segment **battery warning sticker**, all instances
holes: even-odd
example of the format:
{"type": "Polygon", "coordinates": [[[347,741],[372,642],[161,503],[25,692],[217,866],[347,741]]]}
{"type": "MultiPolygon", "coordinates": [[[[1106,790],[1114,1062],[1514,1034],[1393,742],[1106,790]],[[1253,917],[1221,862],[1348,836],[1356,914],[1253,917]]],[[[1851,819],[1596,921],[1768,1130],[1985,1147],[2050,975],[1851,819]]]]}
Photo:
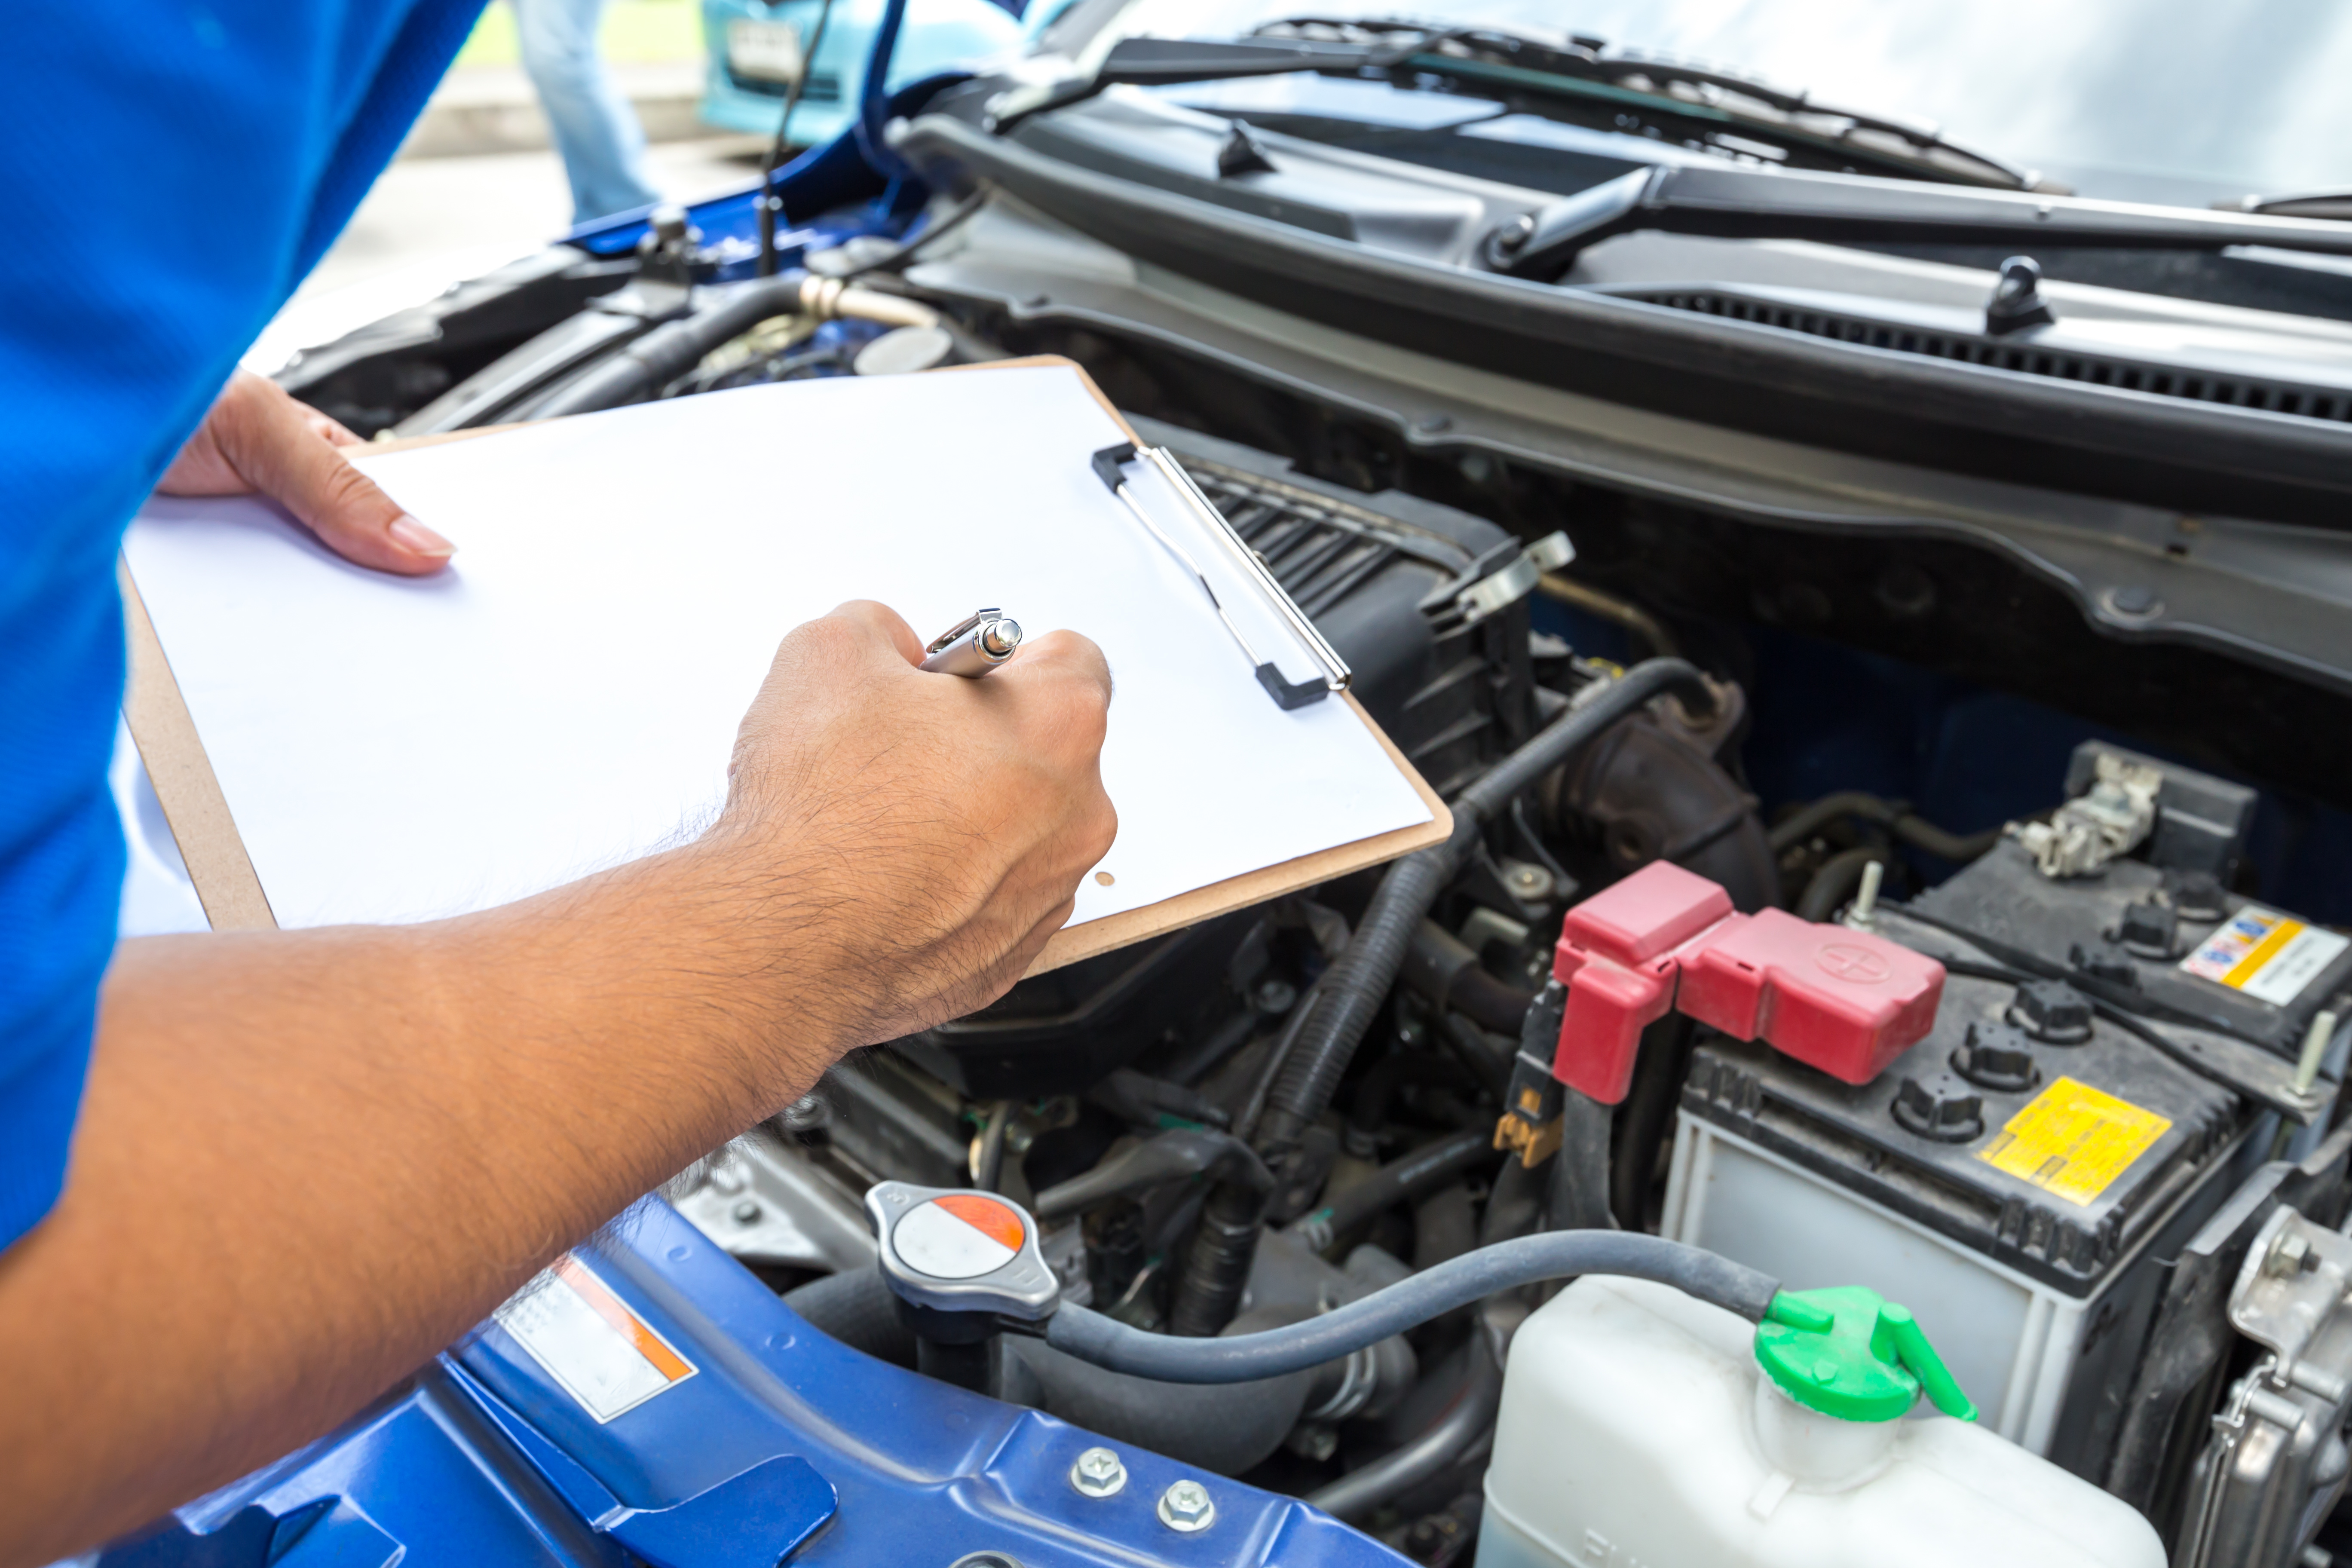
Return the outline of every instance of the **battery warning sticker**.
{"type": "Polygon", "coordinates": [[[2182,970],[2280,1006],[2289,1004],[2352,944],[2352,938],[2308,926],[2284,914],[2249,903],[2217,929],[2179,965],[2182,970]]]}
{"type": "Polygon", "coordinates": [[[696,1369],[573,1255],[569,1252],[493,1313],[494,1320],[600,1424],[607,1422],[695,1374],[696,1369]]]}
{"type": "Polygon", "coordinates": [[[2001,1171],[2076,1205],[2090,1205],[2171,1127],[2170,1120],[2063,1076],[2016,1114],[1977,1157],[2001,1171]]]}

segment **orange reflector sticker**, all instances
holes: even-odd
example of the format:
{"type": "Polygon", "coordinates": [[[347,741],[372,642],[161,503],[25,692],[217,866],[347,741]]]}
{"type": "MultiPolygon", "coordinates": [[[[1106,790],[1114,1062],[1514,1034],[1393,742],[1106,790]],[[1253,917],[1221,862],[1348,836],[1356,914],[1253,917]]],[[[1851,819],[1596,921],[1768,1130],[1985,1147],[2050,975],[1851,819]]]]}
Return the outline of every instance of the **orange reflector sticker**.
{"type": "Polygon", "coordinates": [[[493,1313],[494,1321],[600,1424],[611,1420],[695,1374],[696,1368],[573,1254],[568,1253],[493,1313]]]}
{"type": "Polygon", "coordinates": [[[693,1369],[572,1254],[566,1253],[553,1267],[553,1272],[571,1287],[647,1362],[670,1383],[684,1379],[693,1369]]]}
{"type": "Polygon", "coordinates": [[[1020,1250],[1026,1234],[1019,1215],[1009,1205],[995,1199],[971,1194],[946,1194],[933,1200],[938,1206],[1013,1251],[1020,1250]]]}

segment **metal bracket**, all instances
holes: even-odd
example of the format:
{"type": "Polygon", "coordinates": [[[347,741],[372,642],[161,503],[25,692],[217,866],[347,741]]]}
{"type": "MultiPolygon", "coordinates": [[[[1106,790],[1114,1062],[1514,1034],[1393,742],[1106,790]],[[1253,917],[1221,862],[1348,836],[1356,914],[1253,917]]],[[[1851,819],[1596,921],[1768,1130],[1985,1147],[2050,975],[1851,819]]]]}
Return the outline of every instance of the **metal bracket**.
{"type": "Polygon", "coordinates": [[[1545,573],[1568,564],[1574,559],[1574,548],[1563,531],[1556,531],[1526,545],[1497,565],[1493,564],[1495,552],[1480,558],[1460,576],[1430,594],[1420,605],[1423,613],[1444,624],[1447,630],[1465,628],[1495,616],[1533,592],[1545,573]]]}

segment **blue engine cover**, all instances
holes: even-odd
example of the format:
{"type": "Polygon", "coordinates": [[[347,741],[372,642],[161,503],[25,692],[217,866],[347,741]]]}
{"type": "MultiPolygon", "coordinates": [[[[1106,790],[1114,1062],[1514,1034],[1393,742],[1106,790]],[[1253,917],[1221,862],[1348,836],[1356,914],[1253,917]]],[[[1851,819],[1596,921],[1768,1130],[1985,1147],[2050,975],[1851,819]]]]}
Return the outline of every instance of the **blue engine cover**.
{"type": "Polygon", "coordinates": [[[602,1423],[497,1321],[487,1323],[345,1428],[195,1503],[100,1555],[101,1568],[402,1568],[650,1563],[655,1568],[772,1568],[782,1560],[810,1568],[947,1568],[972,1553],[992,1552],[1026,1568],[1395,1568],[1406,1560],[1298,1500],[1204,1475],[1217,1511],[1208,1530],[1183,1535],[1160,1523],[1154,1505],[1166,1487],[1192,1473],[1156,1454],[1121,1447],[1130,1480],[1108,1500],[1080,1495],[1066,1479],[1076,1455],[1103,1440],[1041,1413],[1008,1405],[878,1362],[820,1334],[664,1203],[649,1199],[572,1256],[693,1371],[602,1423]]]}

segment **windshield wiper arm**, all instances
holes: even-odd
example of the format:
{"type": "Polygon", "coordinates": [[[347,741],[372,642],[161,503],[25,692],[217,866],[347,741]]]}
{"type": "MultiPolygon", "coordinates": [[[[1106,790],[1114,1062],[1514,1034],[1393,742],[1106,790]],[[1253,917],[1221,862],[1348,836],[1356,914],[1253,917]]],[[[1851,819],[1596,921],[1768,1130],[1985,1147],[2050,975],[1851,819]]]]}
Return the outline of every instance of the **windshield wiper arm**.
{"type": "Polygon", "coordinates": [[[2330,222],[2108,202],[1839,174],[1692,164],[1638,170],[1578,193],[1496,229],[1482,245],[1483,260],[1494,270],[1526,278],[1557,278],[1585,247],[1614,236],[1643,230],[1725,237],[2002,246],[2024,251],[2038,247],[2215,251],[2239,245],[2352,256],[2352,226],[2330,222]]]}

